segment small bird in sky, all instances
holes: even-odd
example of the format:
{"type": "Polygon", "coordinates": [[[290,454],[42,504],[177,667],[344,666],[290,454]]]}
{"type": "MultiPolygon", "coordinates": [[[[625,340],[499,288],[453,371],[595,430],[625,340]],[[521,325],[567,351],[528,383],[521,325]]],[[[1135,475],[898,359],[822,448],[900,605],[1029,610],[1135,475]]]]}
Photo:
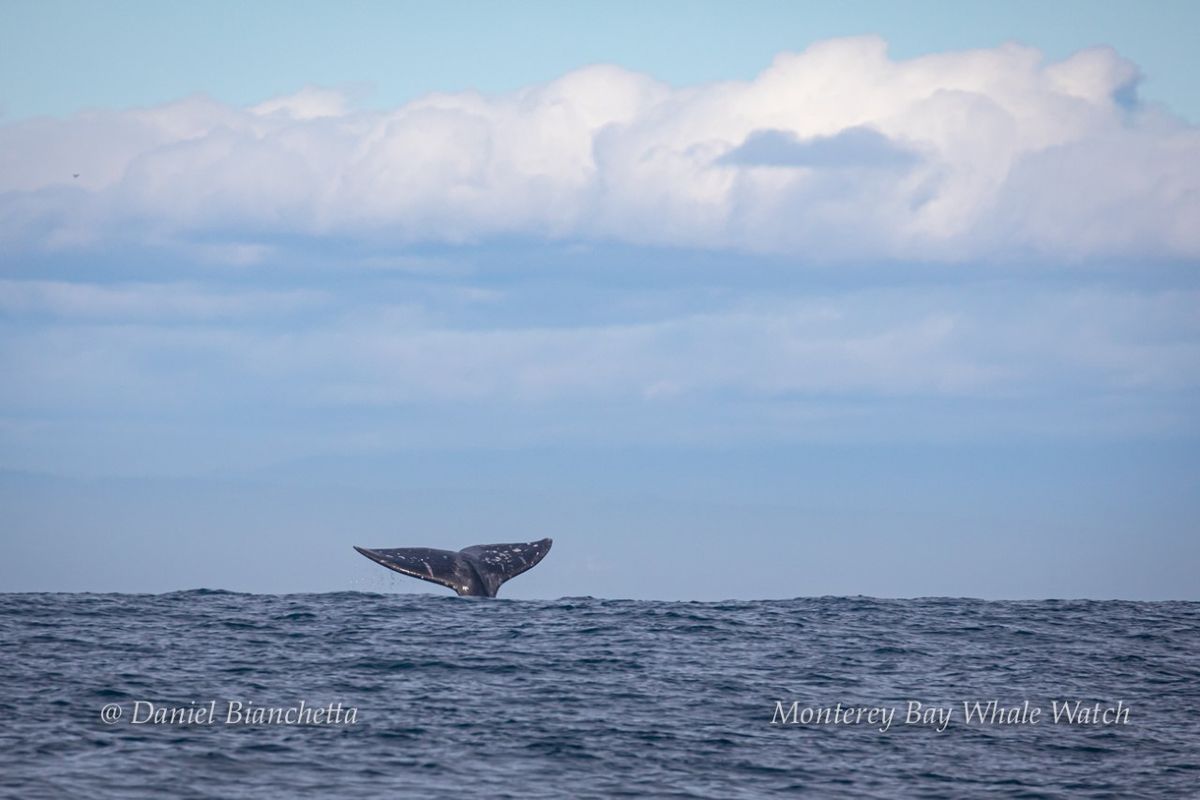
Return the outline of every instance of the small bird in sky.
{"type": "Polygon", "coordinates": [[[79,177],[79,173],[73,173],[73,178],[77,179],[79,177]]]}

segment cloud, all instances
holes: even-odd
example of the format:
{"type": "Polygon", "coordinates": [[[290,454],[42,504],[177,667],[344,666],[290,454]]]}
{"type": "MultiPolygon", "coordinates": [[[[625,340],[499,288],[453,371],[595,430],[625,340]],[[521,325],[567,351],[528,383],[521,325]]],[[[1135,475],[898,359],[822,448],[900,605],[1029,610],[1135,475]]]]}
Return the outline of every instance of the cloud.
{"type": "Polygon", "coordinates": [[[355,110],[336,92],[313,89],[244,109],[197,96],[154,108],[84,112],[69,118],[25,120],[0,127],[0,237],[18,248],[80,247],[109,242],[221,241],[244,247],[279,237],[362,237],[394,244],[477,241],[512,236],[787,253],[818,262],[852,259],[931,260],[1193,258],[1200,254],[1200,130],[1136,101],[1137,68],[1107,48],[1091,48],[1056,63],[1019,44],[893,61],[882,39],[868,37],[825,41],[799,53],[783,53],[754,80],[675,88],[616,66],[592,66],[506,95],[433,94],[387,111],[355,110]]]}
{"type": "Polygon", "coordinates": [[[894,143],[885,136],[867,127],[851,127],[833,135],[801,141],[792,132],[766,129],[751,132],[744,142],[718,159],[719,164],[734,166],[841,168],[859,167],[872,168],[902,167],[912,165],[917,159],[917,154],[894,143]]]}
{"type": "Polygon", "coordinates": [[[10,315],[0,361],[23,378],[0,392],[0,406],[88,406],[93,390],[134,407],[160,408],[175,401],[223,404],[242,395],[335,408],[478,402],[510,404],[701,401],[711,403],[777,402],[799,397],[985,398],[1137,391],[1172,393],[1200,388],[1200,326],[1192,312],[1200,297],[1195,291],[1122,292],[1094,289],[976,293],[970,289],[861,289],[822,297],[749,295],[714,309],[675,308],[636,322],[593,308],[594,323],[564,326],[520,319],[503,296],[441,292],[409,305],[347,293],[208,288],[193,284],[68,284],[40,281],[0,282],[0,307],[10,315]],[[180,392],[181,376],[197,381],[191,392],[180,392]],[[36,315],[15,326],[13,312],[36,315]],[[471,303],[488,316],[463,311],[471,303]]]}
{"type": "MultiPolygon", "coordinates": [[[[178,264],[160,264],[168,278],[100,283],[92,271],[70,280],[0,280],[0,363],[9,380],[0,382],[0,466],[19,469],[148,471],[212,469],[348,450],[603,445],[934,442],[1195,437],[1200,386],[1200,297],[1194,287],[1148,290],[1139,275],[1115,282],[1111,273],[1082,286],[1028,270],[1000,281],[973,277],[938,283],[911,279],[854,287],[853,281],[757,283],[749,276],[757,259],[722,254],[728,286],[684,279],[686,286],[606,284],[589,275],[579,284],[539,270],[495,283],[501,264],[447,280],[390,269],[314,272],[269,262],[262,270],[195,268],[191,278],[180,280],[178,264]]],[[[679,263],[681,274],[704,268],[702,260],[679,263]]],[[[662,257],[653,251],[638,254],[639,265],[662,257]]]]}
{"type": "Polygon", "coordinates": [[[0,312],[12,315],[42,315],[71,319],[111,319],[124,321],[147,319],[158,319],[171,321],[221,319],[248,317],[261,318],[293,313],[320,305],[325,297],[319,292],[301,289],[280,291],[218,291],[186,283],[168,284],[139,283],[111,285],[35,280],[0,280],[0,312]]]}
{"type": "Polygon", "coordinates": [[[287,119],[304,120],[344,116],[347,112],[347,98],[339,92],[315,87],[307,87],[292,95],[272,99],[251,108],[252,112],[257,115],[279,115],[287,119]]]}

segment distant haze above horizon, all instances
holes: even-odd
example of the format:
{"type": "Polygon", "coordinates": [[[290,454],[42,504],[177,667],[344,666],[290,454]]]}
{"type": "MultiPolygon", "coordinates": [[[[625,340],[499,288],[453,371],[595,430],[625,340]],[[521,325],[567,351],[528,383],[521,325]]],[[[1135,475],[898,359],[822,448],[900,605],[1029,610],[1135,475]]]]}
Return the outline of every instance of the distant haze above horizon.
{"type": "Polygon", "coordinates": [[[929,26],[887,4],[853,3],[836,12],[793,4],[610,6],[451,4],[447,13],[412,4],[290,5],[128,6],[129,27],[115,26],[119,6],[9,4],[0,40],[0,591],[166,591],[199,587],[257,592],[363,590],[437,591],[368,563],[350,547],[442,546],[555,538],[545,563],[504,587],[502,597],[595,596],[706,600],[834,595],[1200,599],[1193,572],[1200,559],[1200,135],[1192,4],[1012,4],[968,11],[925,3],[929,26]],[[62,47],[44,48],[52,27],[62,24],[62,47]]]}

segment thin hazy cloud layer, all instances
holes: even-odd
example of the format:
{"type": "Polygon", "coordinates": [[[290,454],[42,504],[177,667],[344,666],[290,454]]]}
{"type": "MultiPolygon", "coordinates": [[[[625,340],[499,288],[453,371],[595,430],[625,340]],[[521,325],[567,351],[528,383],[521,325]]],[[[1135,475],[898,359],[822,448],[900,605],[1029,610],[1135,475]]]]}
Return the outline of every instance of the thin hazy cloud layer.
{"type": "Polygon", "coordinates": [[[336,93],[312,88],[250,108],[228,106],[200,96],[154,108],[85,111],[66,119],[35,119],[0,127],[0,238],[26,249],[197,241],[208,247],[228,246],[231,260],[254,261],[273,237],[365,237],[387,243],[480,241],[499,236],[593,240],[796,254],[814,262],[867,258],[952,261],[1032,259],[1083,260],[1193,258],[1200,254],[1200,131],[1136,100],[1137,68],[1107,48],[1090,49],[1053,63],[1035,49],[1016,45],[895,61],[879,37],[834,40],[780,56],[754,80],[675,88],[615,66],[592,66],[508,95],[435,94],[385,112],[354,110],[336,93]]]}
{"type": "MultiPolygon", "coordinates": [[[[77,415],[89,411],[178,415],[215,412],[235,419],[239,409],[265,407],[322,412],[464,407],[488,403],[496,413],[547,415],[535,438],[554,438],[555,421],[574,428],[587,404],[664,415],[700,404],[758,416],[757,431],[805,439],[817,433],[852,436],[858,422],[828,421],[821,431],[771,415],[805,402],[851,407],[864,399],[903,408],[909,402],[1007,405],[1019,411],[1021,430],[1037,429],[1039,416],[1064,400],[1073,405],[1074,426],[1095,432],[1190,430],[1189,419],[1156,416],[1149,399],[1179,402],[1200,390],[1200,319],[1193,313],[1200,298],[1195,290],[1126,291],[1070,288],[1043,292],[873,289],[823,296],[741,296],[714,310],[671,308],[642,321],[619,320],[619,309],[583,309],[597,321],[570,325],[503,321],[512,297],[461,290],[405,303],[334,291],[221,289],[185,283],[102,285],[0,280],[0,310],[11,322],[0,348],[0,361],[22,378],[0,387],[0,407],[16,415],[77,415]],[[1132,419],[1084,409],[1091,402],[1130,403],[1139,411],[1132,419]]],[[[718,423],[705,429],[719,439],[737,428],[718,423]]],[[[997,431],[979,418],[976,432],[992,435],[997,431]]],[[[471,435],[489,437],[486,425],[471,435]]],[[[373,283],[369,291],[395,291],[373,283]]]]}

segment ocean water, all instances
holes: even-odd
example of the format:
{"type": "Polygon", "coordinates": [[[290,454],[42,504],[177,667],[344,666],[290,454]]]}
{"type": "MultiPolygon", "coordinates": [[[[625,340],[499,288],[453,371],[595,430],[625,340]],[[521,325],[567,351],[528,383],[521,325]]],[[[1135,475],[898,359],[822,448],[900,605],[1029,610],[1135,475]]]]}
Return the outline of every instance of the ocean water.
{"type": "Polygon", "coordinates": [[[0,794],[13,797],[419,797],[641,797],[728,798],[773,796],[973,798],[1200,797],[1200,604],[1070,601],[998,602],[958,599],[823,598],[752,602],[682,603],[570,598],[552,601],[483,600],[442,596],[353,593],[277,596],[195,591],[161,595],[2,594],[0,604],[0,794]],[[989,715],[966,721],[964,703],[989,715]]]}

